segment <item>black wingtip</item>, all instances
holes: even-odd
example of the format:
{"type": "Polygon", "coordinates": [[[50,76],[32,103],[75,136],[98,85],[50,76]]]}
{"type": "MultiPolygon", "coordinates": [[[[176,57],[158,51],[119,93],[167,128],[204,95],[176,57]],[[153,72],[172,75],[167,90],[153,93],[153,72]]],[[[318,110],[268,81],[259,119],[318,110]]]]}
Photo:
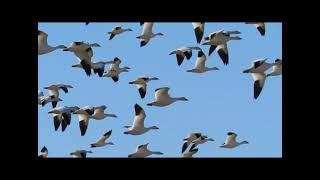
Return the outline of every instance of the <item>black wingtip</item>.
{"type": "Polygon", "coordinates": [[[144,47],[147,43],[148,42],[142,41],[140,43],[140,47],[144,47]]]}
{"type": "Polygon", "coordinates": [[[91,148],[97,147],[93,144],[91,144],[91,148]]]}
{"type": "Polygon", "coordinates": [[[112,130],[111,130],[107,132],[103,135],[106,136],[111,135],[112,134],[112,130]]]}

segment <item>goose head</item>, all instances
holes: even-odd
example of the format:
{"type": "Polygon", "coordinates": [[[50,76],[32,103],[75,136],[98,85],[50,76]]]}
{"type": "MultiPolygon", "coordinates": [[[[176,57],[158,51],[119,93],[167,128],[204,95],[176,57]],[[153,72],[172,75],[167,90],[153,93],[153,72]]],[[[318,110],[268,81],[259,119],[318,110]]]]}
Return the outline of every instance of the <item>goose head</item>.
{"type": "Polygon", "coordinates": [[[243,141],[239,144],[249,144],[249,142],[247,141],[243,141]]]}
{"type": "Polygon", "coordinates": [[[149,130],[152,129],[160,129],[156,126],[152,126],[148,128],[149,130]]]}

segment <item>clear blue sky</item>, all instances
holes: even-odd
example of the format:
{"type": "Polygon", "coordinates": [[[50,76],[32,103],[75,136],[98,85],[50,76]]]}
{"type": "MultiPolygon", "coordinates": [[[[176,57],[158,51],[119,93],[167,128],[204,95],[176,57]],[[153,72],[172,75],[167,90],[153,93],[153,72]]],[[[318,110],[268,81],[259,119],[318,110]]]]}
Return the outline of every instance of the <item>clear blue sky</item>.
{"type": "MultiPolygon", "coordinates": [[[[207,67],[217,66],[220,70],[201,74],[195,74],[185,72],[193,67],[197,56],[196,51],[190,60],[186,61],[179,67],[176,61],[176,57],[168,55],[171,50],[184,46],[197,46],[193,28],[191,23],[154,23],[153,32],[160,32],[164,34],[151,40],[145,47],[140,48],[140,42],[136,37],[143,31],[139,23],[91,23],[87,26],[83,23],[39,23],[37,28],[49,34],[48,43],[53,46],[62,44],[68,46],[74,41],[83,41],[100,44],[101,48],[94,48],[94,54],[93,61],[100,60],[111,60],[115,57],[119,57],[122,61],[122,66],[130,66],[130,72],[121,74],[119,82],[115,83],[109,78],[101,78],[96,75],[87,78],[83,70],[70,67],[78,62],[74,54],[60,50],[38,57],[38,88],[47,95],[48,93],[43,87],[53,83],[64,83],[74,86],[67,95],[61,91],[60,98],[64,100],[57,106],[67,106],[106,105],[108,112],[118,115],[118,119],[110,118],[99,121],[90,121],[85,137],[81,137],[77,116],[72,116],[71,125],[62,133],[60,128],[55,133],[51,114],[46,113],[52,108],[51,104],[38,108],[38,153],[45,144],[49,151],[48,157],[70,157],[69,153],[78,149],[84,149],[94,151],[87,157],[125,157],[135,151],[136,146],[145,143],[149,143],[149,149],[163,152],[164,156],[154,155],[149,157],[181,157],[182,140],[191,132],[199,131],[216,140],[199,146],[199,152],[193,157],[282,157],[282,76],[272,77],[267,79],[263,90],[256,101],[253,97],[253,80],[250,74],[242,74],[243,69],[251,66],[251,61],[260,58],[268,58],[269,63],[278,58],[282,58],[282,23],[266,23],[266,37],[261,36],[255,26],[242,23],[206,23],[204,37],[216,30],[239,30],[243,39],[239,41],[230,41],[228,45],[229,53],[229,65],[225,66],[215,51],[207,60],[207,67]],[[131,125],[135,115],[134,108],[136,102],[146,110],[147,117],[145,123],[146,127],[155,125],[161,128],[139,136],[132,136],[124,135],[125,125],[131,125]],[[154,100],[154,89],[166,86],[171,87],[169,93],[174,97],[184,96],[188,98],[189,102],[178,102],[166,107],[150,107],[145,104],[154,100]],[[146,98],[141,100],[136,87],[127,83],[142,75],[157,77],[161,80],[149,82],[146,98]],[[237,132],[239,141],[247,140],[250,144],[233,149],[218,148],[224,142],[228,131],[237,132]],[[110,140],[116,145],[91,149],[90,144],[95,142],[103,133],[113,130],[110,140]],[[110,41],[107,32],[117,25],[121,25],[125,28],[130,28],[134,31],[121,34],[110,41]]],[[[200,46],[208,56],[208,46],[200,46]]]]}

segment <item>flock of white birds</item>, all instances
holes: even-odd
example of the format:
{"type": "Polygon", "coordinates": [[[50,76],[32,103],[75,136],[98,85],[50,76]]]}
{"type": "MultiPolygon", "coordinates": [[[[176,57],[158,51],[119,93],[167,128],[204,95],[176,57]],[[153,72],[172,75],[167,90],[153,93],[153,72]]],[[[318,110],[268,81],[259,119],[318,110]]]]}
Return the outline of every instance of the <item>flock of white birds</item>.
{"type": "MultiPolygon", "coordinates": [[[[72,115],[78,115],[79,119],[79,125],[81,136],[85,136],[89,124],[89,120],[101,120],[109,117],[116,118],[116,114],[106,114],[106,105],[81,107],[75,106],[66,106],[56,107],[59,101],[63,101],[59,97],[59,89],[67,93],[72,86],[65,84],[52,84],[43,88],[48,90],[49,95],[45,95],[42,91],[38,90],[38,104],[44,106],[51,102],[53,109],[47,112],[53,116],[54,127],[56,131],[61,127],[62,133],[70,124],[72,115]]],[[[92,76],[92,71],[100,77],[110,77],[115,82],[119,81],[119,77],[122,72],[129,72],[130,67],[119,67],[122,61],[116,56],[113,61],[102,61],[92,62],[93,52],[93,47],[101,47],[96,43],[91,44],[86,42],[74,42],[68,47],[63,45],[51,46],[47,44],[48,34],[38,29],[38,55],[44,55],[59,49],[74,53],[80,63],[71,66],[83,69],[87,76],[92,76]],[[110,68],[105,71],[105,64],[110,64],[110,68]]],[[[194,22],[192,24],[195,34],[197,44],[204,40],[203,45],[209,45],[209,56],[216,50],[222,61],[225,65],[229,64],[227,42],[230,40],[241,40],[240,36],[230,36],[233,34],[242,34],[238,31],[228,31],[222,30],[210,33],[208,36],[203,38],[205,22],[194,22]]],[[[271,63],[266,62],[268,58],[254,60],[251,67],[243,71],[243,73],[251,73],[254,81],[254,98],[257,99],[262,91],[266,78],[270,76],[278,76],[282,74],[282,59],[277,59],[271,63]],[[272,72],[266,72],[270,67],[272,67],[272,72]]],[[[208,71],[220,70],[215,67],[206,67],[205,64],[207,57],[200,47],[181,47],[170,52],[169,55],[175,54],[177,59],[177,64],[180,66],[185,58],[188,60],[192,57],[192,51],[198,51],[198,56],[193,69],[186,71],[193,73],[204,73],[208,71]]],[[[192,132],[183,140],[182,151],[183,157],[191,157],[198,152],[198,145],[214,140],[199,132],[192,132]]],[[[123,134],[132,135],[141,135],[151,130],[159,129],[157,126],[145,127],[144,123],[146,116],[144,109],[139,105],[135,103],[135,117],[131,126],[124,126],[128,129],[123,134]]],[[[155,101],[148,103],[147,106],[155,106],[162,107],[167,106],[177,101],[189,101],[184,97],[170,97],[168,87],[162,87],[155,90],[155,101]]],[[[153,22],[139,22],[144,27],[141,35],[137,37],[140,41],[140,47],[147,46],[151,39],[157,36],[163,36],[163,33],[152,33],[153,22]]],[[[145,97],[147,90],[147,84],[153,80],[160,80],[156,77],[140,77],[128,83],[137,86],[139,94],[142,99],[145,97]]],[[[162,156],[162,152],[148,150],[148,143],[137,146],[135,153],[127,155],[129,158],[142,157],[146,157],[154,154],[162,156]]],[[[239,142],[236,140],[237,134],[233,132],[228,132],[226,140],[220,147],[223,148],[234,148],[243,144],[248,144],[248,141],[239,142]]],[[[110,130],[94,143],[91,144],[91,148],[102,147],[108,145],[115,145],[111,142],[106,141],[112,135],[112,130],[110,130]]],[[[129,28],[124,28],[118,26],[113,28],[111,32],[107,32],[110,36],[109,40],[111,40],[116,36],[128,31],[133,31],[129,28]]],[[[93,153],[92,151],[84,150],[77,150],[69,154],[73,157],[86,158],[88,153],[93,153]]],[[[265,34],[265,23],[261,22],[251,22],[245,24],[254,24],[263,37],[265,34]]],[[[44,145],[38,158],[46,158],[48,154],[48,150],[44,145]]],[[[87,21],[86,25],[90,24],[87,21]]]]}

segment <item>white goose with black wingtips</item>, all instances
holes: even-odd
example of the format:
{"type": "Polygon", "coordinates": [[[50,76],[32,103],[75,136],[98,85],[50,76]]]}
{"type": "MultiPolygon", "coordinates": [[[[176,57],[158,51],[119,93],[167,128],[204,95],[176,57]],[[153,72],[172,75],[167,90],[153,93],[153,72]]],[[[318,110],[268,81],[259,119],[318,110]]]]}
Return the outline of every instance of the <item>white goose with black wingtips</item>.
{"type": "Polygon", "coordinates": [[[184,152],[192,142],[193,141],[197,139],[203,135],[199,132],[195,132],[191,133],[188,135],[189,136],[183,139],[184,140],[181,153],[185,153],[184,152]]]}
{"type": "Polygon", "coordinates": [[[62,132],[64,132],[67,126],[70,125],[71,121],[71,114],[75,111],[79,109],[81,109],[77,106],[61,106],[63,107],[58,107],[53,109],[48,112],[48,114],[52,114],[53,115],[54,125],[55,131],[57,131],[61,123],[62,128],[62,132]]]}
{"type": "Polygon", "coordinates": [[[240,40],[242,39],[238,36],[229,36],[232,34],[240,34],[240,32],[238,31],[227,31],[222,30],[211,33],[208,37],[203,38],[205,39],[205,42],[201,45],[210,45],[209,53],[209,57],[217,48],[217,51],[221,59],[225,65],[228,65],[229,61],[229,55],[227,46],[227,42],[231,40],[240,40]]]}
{"type": "Polygon", "coordinates": [[[214,139],[210,138],[209,138],[206,136],[203,135],[201,136],[195,140],[192,141],[192,145],[190,149],[191,150],[192,150],[197,146],[200,144],[203,144],[209,141],[214,141],[214,139]]]}
{"type": "Polygon", "coordinates": [[[137,146],[136,151],[136,152],[129,155],[128,154],[128,158],[144,158],[151,155],[155,154],[156,155],[163,155],[163,153],[158,151],[151,151],[148,149],[148,145],[150,143],[148,143],[146,144],[145,144],[137,146]]]}
{"type": "Polygon", "coordinates": [[[153,80],[159,80],[159,78],[153,77],[140,77],[135,80],[128,83],[131,84],[135,84],[137,87],[141,98],[142,100],[145,96],[147,91],[147,83],[153,80]]]}
{"type": "Polygon", "coordinates": [[[78,59],[87,76],[91,76],[91,59],[93,56],[93,51],[92,47],[101,47],[99,44],[95,43],[92,44],[83,42],[73,42],[70,47],[64,49],[64,51],[68,51],[73,52],[78,59]]]}
{"type": "Polygon", "coordinates": [[[101,120],[107,117],[111,117],[116,118],[118,117],[114,114],[106,114],[105,112],[107,108],[105,105],[101,105],[101,106],[94,107],[94,111],[92,115],[90,115],[90,118],[97,120],[101,120]]]}
{"type": "Polygon", "coordinates": [[[153,38],[157,36],[163,36],[163,34],[161,33],[154,33],[152,32],[153,24],[152,22],[144,22],[143,25],[143,30],[140,36],[136,37],[139,39],[140,39],[140,47],[146,46],[149,41],[153,38]]]}
{"type": "Polygon", "coordinates": [[[49,95],[52,95],[56,97],[59,97],[59,91],[60,89],[64,91],[66,93],[68,93],[68,88],[74,88],[70,85],[64,84],[52,84],[46,87],[43,88],[46,89],[49,91],[49,95]]]}
{"type": "Polygon", "coordinates": [[[108,145],[114,145],[114,143],[112,142],[106,142],[107,139],[111,136],[112,132],[112,130],[111,130],[107,132],[98,140],[98,141],[92,144],[91,143],[91,148],[100,147],[102,147],[108,145]]]}
{"type": "Polygon", "coordinates": [[[228,132],[226,140],[220,147],[223,148],[234,148],[240,145],[245,144],[249,144],[249,142],[247,141],[237,142],[236,140],[237,134],[233,132],[228,132]]]}
{"type": "Polygon", "coordinates": [[[109,40],[113,39],[116,35],[118,35],[127,31],[132,31],[132,29],[128,28],[122,28],[122,26],[117,26],[113,28],[111,32],[108,32],[108,34],[110,34],[109,40]]]}
{"type": "Polygon", "coordinates": [[[111,79],[115,82],[118,82],[119,81],[119,77],[120,73],[125,72],[129,72],[130,67],[126,67],[120,68],[119,65],[120,65],[122,61],[117,57],[116,57],[111,65],[110,64],[110,69],[107,71],[103,73],[102,77],[108,77],[113,78],[111,79]]]}
{"type": "Polygon", "coordinates": [[[206,58],[207,60],[206,55],[202,52],[204,51],[199,51],[198,53],[198,57],[195,64],[194,68],[190,70],[187,70],[187,72],[198,73],[203,73],[208,71],[219,70],[217,67],[210,67],[210,68],[205,66],[206,58]]]}
{"type": "Polygon", "coordinates": [[[146,116],[145,112],[141,106],[137,104],[135,104],[135,117],[132,126],[125,126],[125,128],[128,128],[128,131],[125,131],[124,134],[135,135],[141,135],[149,131],[149,130],[158,129],[160,129],[156,126],[152,126],[147,128],[144,126],[144,123],[146,116]]]}
{"type": "Polygon", "coordinates": [[[266,59],[262,59],[264,60],[257,60],[252,63],[253,64],[251,68],[244,70],[243,73],[251,73],[252,76],[254,81],[254,99],[257,99],[262,91],[263,87],[264,87],[265,81],[267,77],[265,71],[271,67],[272,67],[273,64],[265,63],[266,59]]]}
{"type": "Polygon", "coordinates": [[[188,61],[192,56],[192,50],[197,50],[201,51],[201,48],[197,47],[183,47],[179,48],[170,52],[169,55],[171,55],[175,54],[177,59],[177,63],[179,66],[183,63],[184,57],[185,59],[185,56],[188,61]]]}
{"type": "Polygon", "coordinates": [[[94,107],[92,106],[88,106],[81,108],[73,112],[73,114],[77,114],[79,119],[79,126],[81,134],[81,136],[84,136],[86,133],[88,126],[90,117],[94,112],[94,107]]]}
{"type": "Polygon", "coordinates": [[[63,45],[60,45],[53,47],[49,45],[48,44],[47,40],[48,38],[48,34],[42,31],[38,30],[38,55],[48,54],[49,53],[54,51],[58,49],[63,49],[67,47],[63,45]]]}
{"type": "Polygon", "coordinates": [[[155,90],[155,101],[152,102],[147,104],[149,106],[155,106],[162,107],[167,106],[177,101],[188,101],[188,99],[184,97],[180,97],[174,98],[169,96],[168,92],[170,88],[168,87],[163,87],[155,90]]]}

